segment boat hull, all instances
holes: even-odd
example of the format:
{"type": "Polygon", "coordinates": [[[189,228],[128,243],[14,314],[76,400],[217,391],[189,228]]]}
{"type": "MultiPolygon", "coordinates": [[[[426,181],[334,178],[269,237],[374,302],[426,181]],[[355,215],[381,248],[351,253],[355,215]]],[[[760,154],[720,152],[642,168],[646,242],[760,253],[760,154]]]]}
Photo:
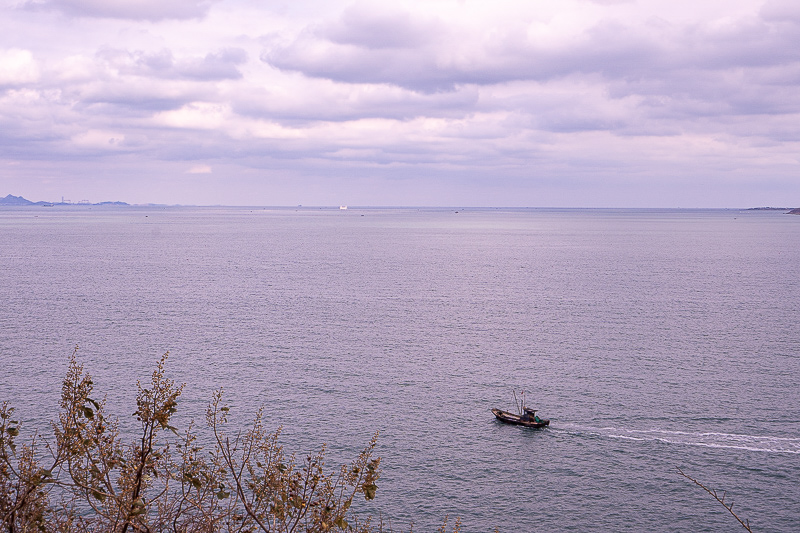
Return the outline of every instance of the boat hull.
{"type": "Polygon", "coordinates": [[[491,411],[499,421],[509,424],[533,428],[541,428],[549,426],[550,420],[548,419],[540,419],[540,422],[536,422],[531,420],[526,420],[519,416],[512,413],[500,410],[492,407],[491,411]]]}

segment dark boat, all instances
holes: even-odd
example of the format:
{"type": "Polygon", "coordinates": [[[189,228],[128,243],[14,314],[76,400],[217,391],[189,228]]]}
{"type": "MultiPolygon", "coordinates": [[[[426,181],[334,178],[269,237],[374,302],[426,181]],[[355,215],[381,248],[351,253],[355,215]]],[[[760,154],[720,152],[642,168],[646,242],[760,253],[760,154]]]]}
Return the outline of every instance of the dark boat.
{"type": "Polygon", "coordinates": [[[522,415],[517,415],[509,412],[494,408],[490,409],[499,421],[510,424],[534,428],[542,428],[548,426],[551,420],[547,419],[542,419],[535,414],[536,410],[530,409],[524,406],[522,415]]]}

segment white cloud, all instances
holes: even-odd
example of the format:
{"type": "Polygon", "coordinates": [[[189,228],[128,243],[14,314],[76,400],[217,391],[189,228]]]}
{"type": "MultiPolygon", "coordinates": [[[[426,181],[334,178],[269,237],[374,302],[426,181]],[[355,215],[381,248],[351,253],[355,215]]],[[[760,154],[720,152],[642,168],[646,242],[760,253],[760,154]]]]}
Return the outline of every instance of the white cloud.
{"type": "Polygon", "coordinates": [[[436,39],[437,34],[445,30],[445,25],[438,19],[426,19],[415,15],[408,11],[388,10],[383,6],[357,5],[346,8],[340,20],[322,25],[317,32],[333,42],[358,46],[374,49],[397,48],[417,48],[436,39]]]}
{"type": "Polygon", "coordinates": [[[54,74],[60,82],[68,84],[93,81],[97,76],[102,75],[101,68],[93,58],[83,55],[77,54],[60,59],[53,69],[54,74]]]}
{"type": "Polygon", "coordinates": [[[237,117],[237,119],[233,120],[226,124],[225,130],[232,138],[241,139],[298,139],[303,138],[307,135],[304,130],[296,128],[285,127],[275,122],[270,121],[237,117]]]}
{"type": "Polygon", "coordinates": [[[73,145],[82,148],[86,148],[106,150],[117,150],[125,144],[125,135],[118,132],[99,130],[89,130],[76,135],[71,138],[73,145]]]}
{"type": "Polygon", "coordinates": [[[213,0],[69,0],[51,0],[43,5],[58,9],[70,15],[84,17],[113,18],[156,21],[167,19],[186,19],[199,18],[205,16],[213,0]]]}
{"type": "Polygon", "coordinates": [[[39,68],[30,51],[16,48],[0,50],[0,86],[8,85],[14,86],[27,84],[35,82],[39,79],[40,73],[39,68]]]}
{"type": "Polygon", "coordinates": [[[247,53],[240,48],[228,48],[208,53],[203,56],[174,57],[172,51],[165,48],[149,52],[138,50],[133,52],[126,50],[107,48],[99,52],[98,57],[119,74],[143,77],[207,80],[238,79],[243,77],[237,66],[247,62],[247,53]]]}
{"type": "Polygon", "coordinates": [[[451,90],[462,84],[488,85],[520,80],[549,80],[577,74],[599,74],[610,80],[628,77],[666,79],[687,67],[705,69],[752,68],[800,60],[800,49],[796,45],[796,29],[758,19],[755,13],[716,17],[687,24],[651,14],[623,18],[588,9],[576,11],[566,3],[559,12],[550,8],[549,18],[533,17],[528,12],[509,13],[505,25],[495,25],[491,19],[484,25],[435,22],[413,26],[408,13],[387,13],[381,19],[370,12],[360,17],[348,10],[341,19],[326,26],[312,26],[288,43],[272,46],[260,55],[263,61],[277,68],[345,83],[392,84],[412,89],[433,92],[451,90]],[[392,46],[377,46],[369,21],[376,19],[392,46]],[[397,32],[391,32],[388,20],[395,20],[397,32]],[[428,39],[417,39],[415,31],[427,35],[428,39]]]}
{"type": "Polygon", "coordinates": [[[779,22],[790,22],[796,24],[800,24],[800,4],[794,0],[768,0],[763,6],[761,10],[761,15],[764,19],[779,22]]]}
{"type": "Polygon", "coordinates": [[[179,109],[157,113],[153,118],[156,123],[175,128],[203,129],[206,130],[216,129],[222,126],[230,112],[226,105],[204,102],[193,102],[183,106],[179,109]]]}
{"type": "Polygon", "coordinates": [[[0,143],[6,152],[41,166],[52,162],[51,176],[103,162],[113,169],[164,168],[165,175],[207,172],[199,161],[214,160],[214,172],[203,178],[205,184],[239,175],[290,175],[321,190],[334,173],[345,186],[353,172],[396,183],[434,181],[427,189],[447,191],[466,175],[479,204],[483,185],[506,176],[521,187],[507,198],[519,202],[526,183],[534,190],[543,183],[572,183],[576,174],[595,181],[613,178],[614,172],[664,184],[681,178],[689,168],[700,167],[721,182],[729,169],[786,184],[796,174],[800,135],[800,49],[797,45],[798,3],[787,0],[683,0],[639,2],[596,0],[463,2],[435,1],[398,4],[304,0],[282,5],[241,0],[156,2],[59,0],[37,8],[0,7],[0,143]]]}

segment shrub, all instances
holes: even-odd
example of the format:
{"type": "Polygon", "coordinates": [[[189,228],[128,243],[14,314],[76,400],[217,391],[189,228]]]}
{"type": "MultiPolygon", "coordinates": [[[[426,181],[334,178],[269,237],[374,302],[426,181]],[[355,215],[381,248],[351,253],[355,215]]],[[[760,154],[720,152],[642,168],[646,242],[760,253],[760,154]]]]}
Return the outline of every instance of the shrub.
{"type": "Polygon", "coordinates": [[[380,458],[373,458],[377,434],[350,464],[330,473],[323,471],[325,448],[300,460],[285,453],[278,441],[280,430],[271,433],[265,428],[260,410],[250,428],[236,433],[226,433],[229,408],[223,404],[223,390],[216,391],[207,409],[206,424],[213,447],[201,447],[193,423],[182,432],[170,424],[183,389],[165,376],[166,354],[161,358],[146,389],[139,382],[135,416],[139,424],[132,441],[126,443],[116,420],[106,413],[105,401],[96,399],[91,378],[77,359],[77,347],[71,356],[62,388],[59,418],[52,425],[53,436],[48,440],[39,435],[24,443],[19,443],[19,425],[7,401],[0,406],[0,524],[9,532],[199,532],[276,532],[375,531],[369,520],[359,521],[350,508],[359,495],[371,501],[376,495],[380,458]]]}

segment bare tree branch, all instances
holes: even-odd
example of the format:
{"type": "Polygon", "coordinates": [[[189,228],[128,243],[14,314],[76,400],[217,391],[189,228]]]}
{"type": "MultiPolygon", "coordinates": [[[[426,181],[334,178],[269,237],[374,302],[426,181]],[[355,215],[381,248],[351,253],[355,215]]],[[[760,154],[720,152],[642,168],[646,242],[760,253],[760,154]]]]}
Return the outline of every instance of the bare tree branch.
{"type": "Polygon", "coordinates": [[[684,473],[680,467],[676,467],[679,474],[687,479],[691,481],[704,490],[720,503],[748,532],[752,533],[752,530],[749,525],[749,520],[742,520],[732,509],[734,503],[725,503],[726,492],[724,490],[721,497],[718,494],[714,489],[709,488],[694,478],[684,473]]]}

